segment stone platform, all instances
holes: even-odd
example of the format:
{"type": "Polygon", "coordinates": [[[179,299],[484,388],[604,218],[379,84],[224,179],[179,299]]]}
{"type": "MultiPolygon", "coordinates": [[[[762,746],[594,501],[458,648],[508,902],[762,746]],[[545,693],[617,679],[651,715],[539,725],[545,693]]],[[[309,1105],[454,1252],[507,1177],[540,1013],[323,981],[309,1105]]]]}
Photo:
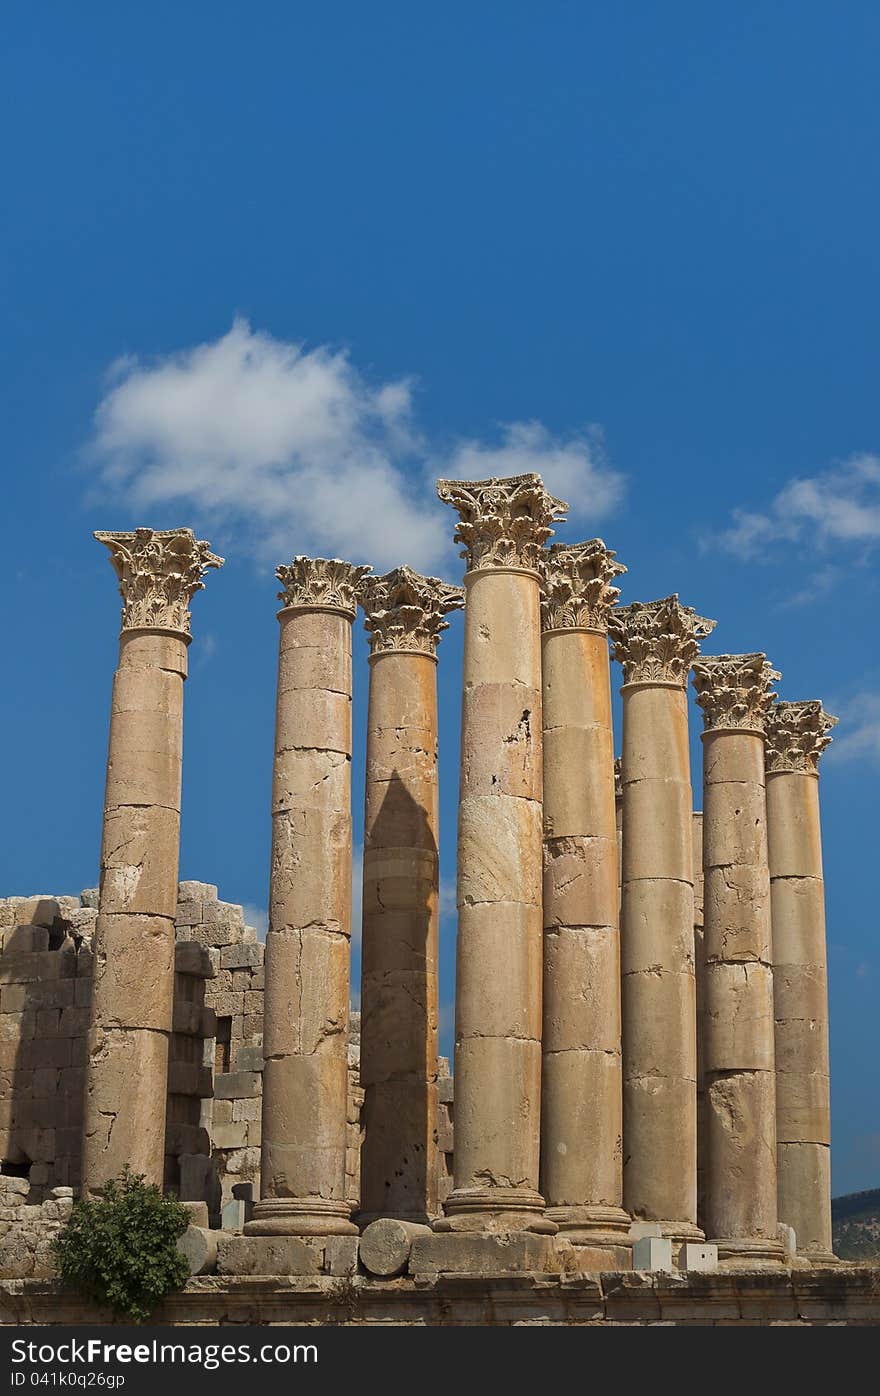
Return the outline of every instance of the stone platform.
{"type": "MultiPolygon", "coordinates": [[[[203,1276],[192,1279],[182,1292],[168,1299],[152,1318],[157,1325],[407,1325],[411,1326],[694,1325],[880,1325],[880,1268],[840,1265],[830,1268],[775,1273],[740,1272],[676,1276],[623,1271],[572,1276],[534,1273],[503,1277],[425,1276],[380,1280],[360,1276],[203,1276]]],[[[57,1281],[26,1279],[0,1281],[0,1325],[69,1325],[109,1322],[108,1316],[64,1291],[57,1281]]]]}

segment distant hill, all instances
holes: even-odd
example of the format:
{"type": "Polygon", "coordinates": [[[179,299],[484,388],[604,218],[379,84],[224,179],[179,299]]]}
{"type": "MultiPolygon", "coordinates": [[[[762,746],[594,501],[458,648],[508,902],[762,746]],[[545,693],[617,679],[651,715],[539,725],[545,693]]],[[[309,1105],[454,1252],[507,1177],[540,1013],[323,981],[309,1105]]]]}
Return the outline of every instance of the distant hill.
{"type": "Polygon", "coordinates": [[[832,1200],[833,1250],[838,1257],[845,1260],[865,1260],[880,1259],[880,1188],[842,1196],[832,1200]]]}

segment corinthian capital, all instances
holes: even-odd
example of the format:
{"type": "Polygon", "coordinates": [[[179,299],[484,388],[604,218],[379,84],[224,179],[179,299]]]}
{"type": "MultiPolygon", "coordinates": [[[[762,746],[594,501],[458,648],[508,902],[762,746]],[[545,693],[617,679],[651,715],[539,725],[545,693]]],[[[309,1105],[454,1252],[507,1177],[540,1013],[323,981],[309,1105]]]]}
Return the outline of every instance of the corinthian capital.
{"type": "Polygon", "coordinates": [[[625,607],[612,609],[609,616],[609,630],[612,641],[612,654],[623,666],[625,683],[654,682],[686,686],[689,669],[699,653],[699,639],[709,636],[717,622],[699,616],[692,608],[681,605],[676,593],[665,598],[648,603],[634,602],[625,607]]]}
{"type": "Polygon", "coordinates": [[[615,560],[616,554],[607,548],[601,539],[594,539],[577,545],[553,544],[544,556],[542,570],[542,623],[545,630],[580,628],[607,631],[609,611],[620,595],[619,589],[612,585],[615,578],[625,573],[627,569],[615,560]]]}
{"type": "Polygon", "coordinates": [[[196,592],[204,588],[203,578],[208,570],[221,567],[225,559],[211,553],[208,542],[196,539],[191,529],[158,530],[142,527],[130,532],[96,531],[93,536],[109,549],[111,562],[119,580],[119,589],[122,600],[122,629],[149,629],[172,630],[188,636],[191,630],[190,601],[196,592]]]}
{"type": "Polygon", "coordinates": [[[380,576],[369,576],[361,583],[359,599],[365,614],[365,627],[370,636],[371,655],[395,651],[418,651],[434,656],[441,632],[449,627],[443,615],[464,605],[463,588],[446,584],[437,578],[422,576],[404,565],[380,576]]]}
{"type": "Polygon", "coordinates": [[[829,732],[839,723],[837,718],[825,712],[820,700],[794,701],[777,700],[768,711],[765,724],[765,747],[766,769],[768,773],[786,772],[791,773],[818,774],[819,759],[832,740],[829,732]]]}
{"type": "Polygon", "coordinates": [[[354,620],[360,585],[363,579],[371,570],[370,566],[354,565],[338,559],[325,559],[296,555],[288,565],[279,565],[274,574],[284,589],[276,595],[283,606],[303,609],[334,610],[344,612],[354,620]]]}
{"type": "Polygon", "coordinates": [[[740,655],[702,656],[694,665],[693,681],[699,706],[703,709],[705,730],[736,729],[763,732],[766,716],[775,696],[769,686],[782,676],[772,668],[763,652],[740,655]]]}
{"type": "Polygon", "coordinates": [[[564,517],[568,506],[547,492],[540,475],[531,473],[507,478],[494,477],[478,481],[439,480],[438,496],[457,510],[460,520],[454,535],[455,541],[465,544],[461,556],[467,559],[468,569],[510,567],[539,570],[542,546],[553,533],[552,522],[564,517]]]}

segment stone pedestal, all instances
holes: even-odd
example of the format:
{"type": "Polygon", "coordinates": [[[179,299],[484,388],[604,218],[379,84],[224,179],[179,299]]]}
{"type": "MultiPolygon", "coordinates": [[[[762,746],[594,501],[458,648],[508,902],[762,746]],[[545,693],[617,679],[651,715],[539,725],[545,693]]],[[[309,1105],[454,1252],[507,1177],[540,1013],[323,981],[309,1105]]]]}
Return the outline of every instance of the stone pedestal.
{"type": "Polygon", "coordinates": [[[622,1208],[622,1108],[618,861],[607,613],[620,594],[611,582],[625,570],[599,539],[573,547],[553,545],[545,559],[542,609],[544,788],[544,985],[541,1186],[549,1215],[567,1241],[590,1250],[590,1268],[608,1268],[624,1261],[630,1219],[622,1208]]]}
{"type": "Polygon", "coordinates": [[[322,1235],[355,1232],[345,1192],[347,1097],[347,1043],[350,991],[351,844],[351,631],[359,583],[369,570],[346,562],[300,557],[275,572],[283,587],[274,763],[269,927],[265,951],[261,1196],[244,1231],[251,1235],[322,1235]]]}
{"type": "Polygon", "coordinates": [[[367,577],[360,594],[371,644],[365,794],[360,1081],[364,1093],[359,1225],[365,1226],[379,1217],[423,1224],[438,1214],[437,1167],[438,894],[439,890],[436,649],[446,613],[463,605],[463,591],[402,567],[381,577],[367,577]]]}
{"type": "Polygon", "coordinates": [[[94,536],[109,549],[123,600],[119,661],[113,686],[102,842],[100,897],[94,947],[94,980],[84,1103],[83,1195],[96,1194],[126,1166],[162,1188],[169,1043],[172,1024],[181,788],[183,689],[190,632],[189,603],[207,570],[223,564],[189,529],[162,531],[142,528],[130,533],[98,533],[94,536]]]}
{"type": "Polygon", "coordinates": [[[827,715],[818,701],[776,703],[768,713],[765,731],[766,786],[772,925],[776,1071],[777,1183],[779,1221],[795,1229],[798,1254],[816,1264],[833,1263],[831,1212],[827,968],[819,800],[818,764],[837,719],[827,715]]]}
{"type": "Polygon", "coordinates": [[[547,493],[537,475],[472,482],[440,481],[439,496],[459,511],[457,539],[465,545],[467,558],[457,890],[459,916],[456,1002],[454,1186],[438,1229],[556,1232],[556,1225],[545,1216],[539,1181],[542,990],[542,843],[541,680],[539,567],[542,546],[565,507],[547,493]]]}
{"type": "Polygon", "coordinates": [[[624,1155],[624,1207],[638,1221],[659,1223],[662,1235],[680,1243],[703,1238],[696,1224],[696,1055],[692,838],[692,800],[689,767],[687,675],[699,651],[698,640],[712,631],[715,622],[701,618],[674,595],[654,603],[635,603],[611,612],[610,623],[614,657],[623,664],[623,829],[621,939],[623,1032],[624,1155]]]}
{"type": "Polygon", "coordinates": [[[704,714],[703,851],[704,887],[704,1045],[707,1164],[705,1178],[706,1229],[724,1264],[782,1264],[785,1252],[778,1238],[776,1195],[776,1144],[772,968],[763,734],[765,714],[772,699],[769,684],[778,677],[763,654],[704,656],[694,664],[694,685],[704,714]]]}

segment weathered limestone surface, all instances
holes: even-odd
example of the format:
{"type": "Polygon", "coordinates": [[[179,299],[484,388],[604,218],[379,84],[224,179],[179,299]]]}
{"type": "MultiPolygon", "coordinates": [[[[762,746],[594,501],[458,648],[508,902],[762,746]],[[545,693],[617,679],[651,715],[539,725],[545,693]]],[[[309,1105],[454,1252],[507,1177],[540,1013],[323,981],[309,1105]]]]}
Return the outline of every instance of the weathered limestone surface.
{"type": "Polygon", "coordinates": [[[684,1242],[702,1237],[696,1225],[696,1030],[691,786],[689,770],[687,674],[699,651],[698,641],[710,633],[716,623],[698,616],[673,595],[657,602],[632,604],[611,612],[610,625],[614,657],[623,664],[623,831],[621,932],[624,1102],[624,1206],[636,1219],[658,1223],[664,1235],[684,1242]]]}
{"type": "MultiPolygon", "coordinates": [[[[880,1272],[875,1268],[840,1266],[780,1273],[652,1274],[625,1272],[585,1275],[516,1273],[475,1277],[436,1273],[382,1280],[360,1275],[307,1274],[302,1276],[206,1275],[191,1279],[183,1292],[170,1296],[153,1316],[157,1324],[211,1326],[260,1322],[269,1325],[376,1325],[399,1324],[524,1326],[715,1325],[719,1326],[767,1324],[775,1326],[880,1325],[880,1272]]],[[[23,1279],[0,1281],[0,1325],[94,1324],[109,1318],[51,1280],[23,1279]]],[[[277,1238],[288,1243],[298,1238],[277,1238]]]]}
{"type": "Polygon", "coordinates": [[[798,1252],[818,1264],[832,1261],[830,1162],[830,1097],[828,1035],[827,961],[819,802],[818,764],[837,720],[825,713],[819,701],[777,702],[768,712],[765,730],[766,786],[773,954],[776,1072],[777,1173],[779,1221],[795,1229],[798,1252]]]}
{"type": "Polygon", "coordinates": [[[94,946],[94,979],[86,1081],[82,1162],[84,1191],[97,1192],[126,1165],[162,1185],[165,1138],[165,1096],[172,1017],[181,784],[183,694],[190,629],[189,601],[204,585],[204,573],[223,564],[188,528],[159,532],[144,527],[132,533],[100,533],[95,536],[109,548],[123,600],[119,661],[113,687],[101,857],[100,899],[94,946]]]}
{"type": "Polygon", "coordinates": [[[467,560],[457,887],[458,915],[455,1074],[455,1183],[439,1228],[508,1231],[536,1229],[553,1232],[556,1224],[543,1216],[544,1201],[539,1191],[542,981],[542,778],[540,612],[539,572],[541,549],[565,506],[546,492],[538,475],[503,479],[439,482],[439,496],[458,511],[457,540],[464,544],[467,560]]]}
{"type": "Polygon", "coordinates": [[[541,1187],[550,1217],[570,1241],[591,1246],[594,1264],[614,1264],[630,1223],[622,1207],[622,1106],[618,860],[607,612],[620,595],[612,581],[625,571],[600,539],[575,546],[552,545],[544,562],[542,611],[544,808],[544,978],[541,1187]]]}
{"type": "Polygon", "coordinates": [[[261,1196],[247,1230],[252,1234],[327,1234],[354,1231],[346,1197],[347,1043],[350,983],[351,854],[351,629],[359,584],[369,569],[340,561],[298,557],[276,571],[283,586],[274,764],[269,927],[266,944],[261,1196]]]}
{"type": "Polygon", "coordinates": [[[776,1195],[776,1140],[770,894],[764,766],[764,720],[772,698],[769,685],[779,677],[762,654],[703,656],[694,664],[694,686],[704,714],[703,868],[704,872],[704,1022],[706,1137],[706,1227],[723,1260],[748,1258],[750,1263],[782,1263],[783,1247],[779,1240],[776,1195]]]}
{"type": "Polygon", "coordinates": [[[381,1217],[424,1223],[437,1215],[437,1079],[439,886],[436,651],[447,613],[464,605],[461,589],[401,567],[383,576],[365,578],[359,593],[371,642],[365,794],[360,1073],[364,1095],[360,1225],[381,1217]]]}

